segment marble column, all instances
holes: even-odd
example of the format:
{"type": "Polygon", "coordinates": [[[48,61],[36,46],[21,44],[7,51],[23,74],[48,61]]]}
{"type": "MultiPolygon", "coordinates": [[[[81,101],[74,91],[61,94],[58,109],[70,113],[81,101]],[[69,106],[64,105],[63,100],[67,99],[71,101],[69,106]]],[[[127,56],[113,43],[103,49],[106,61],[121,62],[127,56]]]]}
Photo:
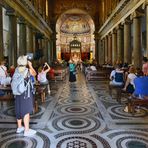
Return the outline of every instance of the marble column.
{"type": "Polygon", "coordinates": [[[111,65],[112,63],[112,37],[110,33],[108,36],[108,61],[111,65]]]}
{"type": "Polygon", "coordinates": [[[99,37],[97,31],[95,34],[95,58],[98,64],[99,64],[99,37]]]}
{"type": "Polygon", "coordinates": [[[4,49],[3,42],[3,18],[2,7],[0,5],[0,54],[1,52],[0,56],[0,60],[4,59],[3,58],[3,47],[4,49]]]}
{"type": "Polygon", "coordinates": [[[117,32],[118,31],[114,30],[112,32],[112,61],[113,65],[115,65],[117,60],[117,32]]]}
{"type": "Polygon", "coordinates": [[[27,53],[33,53],[34,50],[33,47],[34,49],[33,44],[33,28],[30,26],[28,26],[27,31],[28,42],[27,43],[27,53]]]}
{"type": "Polygon", "coordinates": [[[50,65],[51,63],[51,47],[50,40],[47,40],[47,61],[50,65]]]}
{"type": "Polygon", "coordinates": [[[105,40],[105,62],[108,62],[108,39],[106,35],[105,40]]]}
{"type": "Polygon", "coordinates": [[[10,16],[9,17],[9,40],[8,45],[9,43],[8,48],[8,62],[9,66],[12,65],[16,66],[17,64],[17,18],[14,11],[12,10],[8,10],[7,12],[6,10],[6,15],[10,16]]]}
{"type": "Polygon", "coordinates": [[[123,62],[123,58],[124,56],[123,53],[124,55],[123,48],[124,47],[123,44],[124,46],[123,39],[123,28],[120,24],[117,28],[117,59],[119,62],[123,62]]]}
{"type": "Polygon", "coordinates": [[[135,67],[141,67],[142,65],[142,57],[141,42],[141,18],[140,20],[141,16],[137,13],[139,12],[134,12],[132,18],[133,16],[133,59],[135,67]]]}
{"type": "Polygon", "coordinates": [[[125,20],[124,25],[124,63],[126,63],[131,64],[132,62],[132,58],[131,43],[131,22],[127,20],[125,20]]]}
{"type": "Polygon", "coordinates": [[[146,2],[146,55],[148,59],[148,0],[146,2]]]}
{"type": "Polygon", "coordinates": [[[100,42],[99,53],[99,64],[102,65],[105,63],[104,49],[104,39],[100,40],[99,44],[100,42]]]}
{"type": "Polygon", "coordinates": [[[20,57],[20,55],[25,55],[27,51],[27,47],[26,32],[26,23],[24,19],[25,18],[20,17],[18,22],[19,24],[19,52],[18,52],[20,57]]]}
{"type": "Polygon", "coordinates": [[[42,15],[42,0],[38,0],[38,6],[39,14],[42,15]]]}
{"type": "Polygon", "coordinates": [[[53,32],[51,36],[51,40],[52,46],[51,45],[52,49],[52,54],[53,52],[52,57],[53,55],[52,59],[55,60],[57,59],[57,55],[56,46],[56,30],[55,25],[56,25],[55,21],[52,21],[50,25],[52,26],[50,26],[53,32]]]}
{"type": "Polygon", "coordinates": [[[48,57],[47,50],[47,39],[45,38],[43,40],[42,38],[43,51],[44,59],[46,62],[48,57]]]}
{"type": "Polygon", "coordinates": [[[53,42],[51,38],[49,42],[50,52],[50,58],[51,64],[54,60],[54,59],[53,56],[54,58],[53,53],[53,42]]]}

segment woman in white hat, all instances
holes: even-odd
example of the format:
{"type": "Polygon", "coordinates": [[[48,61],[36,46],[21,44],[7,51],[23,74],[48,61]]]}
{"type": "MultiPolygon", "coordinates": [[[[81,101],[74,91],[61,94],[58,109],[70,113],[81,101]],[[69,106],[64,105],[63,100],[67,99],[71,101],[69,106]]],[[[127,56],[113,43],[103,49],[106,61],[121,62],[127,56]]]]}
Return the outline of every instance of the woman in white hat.
{"type": "MultiPolygon", "coordinates": [[[[31,113],[33,112],[33,101],[34,103],[33,96],[33,92],[31,87],[27,87],[30,88],[30,96],[26,95],[26,92],[25,92],[20,95],[16,95],[15,100],[15,108],[17,121],[17,125],[18,127],[16,133],[20,133],[24,132],[24,136],[31,136],[37,133],[36,132],[36,131],[32,129],[29,128],[30,114],[31,113]],[[22,126],[22,119],[24,122],[24,126],[22,126]]],[[[16,73],[16,71],[22,74],[23,74],[24,77],[26,81],[29,81],[31,75],[34,76],[36,76],[36,73],[33,67],[31,62],[27,60],[27,56],[20,56],[17,61],[18,66],[15,71],[16,73]],[[27,72],[24,71],[28,70],[27,71],[27,72]]],[[[29,85],[31,86],[31,82],[29,85]]],[[[13,81],[13,78],[12,79],[13,81]]]]}

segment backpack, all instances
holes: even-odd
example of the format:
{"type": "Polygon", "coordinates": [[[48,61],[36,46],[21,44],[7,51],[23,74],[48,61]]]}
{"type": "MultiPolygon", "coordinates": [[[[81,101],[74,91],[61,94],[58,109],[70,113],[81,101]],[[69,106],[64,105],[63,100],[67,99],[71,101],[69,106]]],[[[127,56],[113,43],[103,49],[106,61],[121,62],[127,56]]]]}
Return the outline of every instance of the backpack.
{"type": "Polygon", "coordinates": [[[12,78],[11,85],[13,95],[20,95],[24,93],[26,90],[27,92],[27,88],[30,84],[28,83],[30,83],[30,79],[29,78],[28,82],[24,79],[25,77],[28,73],[28,68],[25,69],[23,73],[20,73],[17,67],[15,71],[15,72],[12,78]]]}
{"type": "Polygon", "coordinates": [[[115,74],[115,81],[118,82],[123,82],[124,81],[123,77],[123,73],[117,72],[115,74]]]}

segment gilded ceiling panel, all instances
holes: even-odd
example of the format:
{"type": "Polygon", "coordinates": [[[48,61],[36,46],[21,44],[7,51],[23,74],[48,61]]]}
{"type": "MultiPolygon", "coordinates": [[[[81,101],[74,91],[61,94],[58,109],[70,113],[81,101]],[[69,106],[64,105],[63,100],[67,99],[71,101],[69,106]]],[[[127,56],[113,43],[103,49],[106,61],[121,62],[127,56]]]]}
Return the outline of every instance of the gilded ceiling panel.
{"type": "Polygon", "coordinates": [[[80,9],[87,12],[90,16],[94,17],[99,8],[99,1],[101,0],[56,0],[55,2],[54,15],[55,13],[57,18],[63,13],[68,10],[78,8],[76,9],[80,9]]]}

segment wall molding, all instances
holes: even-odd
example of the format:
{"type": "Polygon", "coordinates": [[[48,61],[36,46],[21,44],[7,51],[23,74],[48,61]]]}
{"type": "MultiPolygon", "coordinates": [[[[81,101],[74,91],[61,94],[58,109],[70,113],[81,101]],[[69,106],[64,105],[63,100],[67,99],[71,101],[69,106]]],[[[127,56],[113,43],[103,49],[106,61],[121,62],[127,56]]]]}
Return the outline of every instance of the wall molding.
{"type": "Polygon", "coordinates": [[[103,38],[117,26],[121,23],[128,17],[133,13],[134,13],[137,8],[143,5],[143,3],[146,3],[144,2],[148,0],[122,0],[114,10],[112,13],[101,28],[100,29],[98,32],[101,39],[103,38]]]}
{"type": "Polygon", "coordinates": [[[4,4],[5,2],[6,4],[14,9],[18,15],[20,15],[30,24],[38,30],[43,34],[44,34],[46,38],[50,39],[50,35],[52,34],[52,30],[51,29],[45,21],[38,12],[33,6],[31,2],[28,0],[14,0],[16,1],[12,0],[3,0],[4,4]]]}

